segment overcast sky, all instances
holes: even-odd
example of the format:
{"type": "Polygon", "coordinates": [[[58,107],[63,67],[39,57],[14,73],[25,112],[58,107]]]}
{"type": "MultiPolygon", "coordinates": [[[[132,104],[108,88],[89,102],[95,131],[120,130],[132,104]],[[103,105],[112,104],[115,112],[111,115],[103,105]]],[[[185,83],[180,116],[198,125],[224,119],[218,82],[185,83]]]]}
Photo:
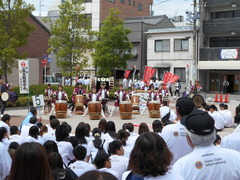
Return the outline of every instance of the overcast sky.
{"type": "MultiPolygon", "coordinates": [[[[153,8],[154,14],[155,15],[160,15],[165,14],[169,17],[172,17],[178,15],[186,15],[185,12],[187,10],[192,11],[193,7],[192,5],[193,1],[194,0],[154,0],[153,8]]],[[[41,8],[41,14],[42,16],[46,16],[48,11],[52,4],[60,0],[41,0],[42,7],[41,8]]],[[[40,0],[25,0],[26,2],[34,5],[36,10],[32,13],[38,17],[40,13],[39,9],[40,5],[40,0]]]]}

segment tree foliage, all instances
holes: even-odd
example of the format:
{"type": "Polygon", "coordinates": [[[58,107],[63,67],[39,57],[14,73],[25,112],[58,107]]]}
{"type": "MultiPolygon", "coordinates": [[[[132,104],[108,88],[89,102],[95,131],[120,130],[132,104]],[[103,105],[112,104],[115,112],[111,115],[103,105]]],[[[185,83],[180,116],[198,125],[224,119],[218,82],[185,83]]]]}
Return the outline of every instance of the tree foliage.
{"type": "Polygon", "coordinates": [[[0,0],[0,56],[0,74],[4,76],[7,82],[7,74],[12,73],[12,68],[17,65],[16,58],[23,58],[27,57],[27,53],[20,54],[16,49],[26,44],[27,44],[27,39],[30,33],[35,28],[30,23],[26,21],[31,14],[34,9],[32,5],[27,4],[21,0],[0,0]]]}
{"type": "Polygon", "coordinates": [[[54,21],[56,22],[51,21],[51,25],[50,30],[52,36],[49,41],[50,49],[49,47],[49,52],[53,51],[56,55],[57,61],[57,65],[60,69],[61,73],[66,76],[71,76],[76,75],[78,71],[88,66],[88,57],[87,53],[93,48],[93,41],[94,33],[91,29],[91,22],[90,18],[88,18],[83,14],[84,8],[81,1],[74,1],[71,3],[70,1],[66,1],[61,5],[59,6],[60,10],[59,18],[54,21]]]}
{"type": "Polygon", "coordinates": [[[99,69],[98,70],[98,75],[107,76],[111,76],[115,75],[115,71],[117,68],[121,69],[125,69],[127,66],[126,60],[130,59],[131,57],[130,51],[132,47],[132,45],[128,38],[128,34],[132,31],[128,29],[124,29],[124,25],[123,20],[119,18],[119,11],[114,9],[110,9],[110,14],[103,22],[102,27],[101,27],[98,35],[99,37],[99,41],[95,42],[95,51],[92,55],[94,60],[94,66],[99,69]]]}

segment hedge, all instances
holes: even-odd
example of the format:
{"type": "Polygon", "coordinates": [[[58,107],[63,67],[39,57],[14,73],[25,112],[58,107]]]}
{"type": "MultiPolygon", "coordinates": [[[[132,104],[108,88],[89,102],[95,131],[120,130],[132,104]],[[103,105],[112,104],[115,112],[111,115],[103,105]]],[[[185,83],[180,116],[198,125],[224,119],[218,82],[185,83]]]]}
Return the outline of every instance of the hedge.
{"type": "MultiPolygon", "coordinates": [[[[28,106],[28,94],[20,94],[19,87],[17,86],[15,86],[11,88],[11,89],[18,94],[18,99],[17,101],[13,103],[14,102],[7,102],[7,107],[21,107],[28,106]]],[[[29,92],[30,100],[30,104],[32,107],[32,96],[37,95],[44,94],[44,90],[48,87],[45,85],[30,85],[30,94],[29,92]]],[[[70,102],[71,100],[72,94],[74,87],[72,86],[64,86],[64,90],[68,95],[70,102]]],[[[115,90],[119,89],[117,88],[119,87],[114,87],[114,90],[109,92],[110,99],[113,100],[115,99],[114,94],[115,90]]],[[[59,87],[54,85],[52,88],[53,90],[57,90],[58,88],[59,87]]],[[[85,88],[86,88],[86,86],[82,86],[85,88]]],[[[126,91],[128,91],[127,89],[126,91]]]]}

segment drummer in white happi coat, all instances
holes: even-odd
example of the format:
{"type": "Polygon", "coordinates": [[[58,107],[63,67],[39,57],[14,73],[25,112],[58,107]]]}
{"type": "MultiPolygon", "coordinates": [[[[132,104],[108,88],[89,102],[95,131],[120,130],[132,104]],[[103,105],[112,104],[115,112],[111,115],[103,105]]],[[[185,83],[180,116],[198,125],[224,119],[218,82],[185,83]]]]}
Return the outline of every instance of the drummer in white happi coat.
{"type": "MultiPolygon", "coordinates": [[[[88,94],[86,98],[90,101],[88,102],[100,102],[99,99],[100,95],[97,93],[96,88],[94,85],[92,88],[92,92],[88,94]]],[[[83,118],[88,112],[88,106],[85,110],[83,116],[82,114],[83,118]]],[[[104,113],[101,107],[101,114],[103,118],[106,118],[104,113]]]]}

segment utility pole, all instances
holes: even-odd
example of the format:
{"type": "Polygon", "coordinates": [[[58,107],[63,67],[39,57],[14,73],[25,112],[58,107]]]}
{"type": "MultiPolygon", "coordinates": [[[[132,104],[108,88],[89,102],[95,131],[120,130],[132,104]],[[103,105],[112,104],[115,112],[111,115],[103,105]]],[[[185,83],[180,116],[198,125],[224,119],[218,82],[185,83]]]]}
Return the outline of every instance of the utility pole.
{"type": "Polygon", "coordinates": [[[193,14],[193,61],[194,59],[193,64],[193,78],[195,82],[197,79],[197,48],[196,50],[197,44],[196,46],[197,40],[196,41],[197,33],[197,13],[198,15],[197,8],[197,0],[194,0],[194,2],[193,7],[194,5],[193,14]]]}

